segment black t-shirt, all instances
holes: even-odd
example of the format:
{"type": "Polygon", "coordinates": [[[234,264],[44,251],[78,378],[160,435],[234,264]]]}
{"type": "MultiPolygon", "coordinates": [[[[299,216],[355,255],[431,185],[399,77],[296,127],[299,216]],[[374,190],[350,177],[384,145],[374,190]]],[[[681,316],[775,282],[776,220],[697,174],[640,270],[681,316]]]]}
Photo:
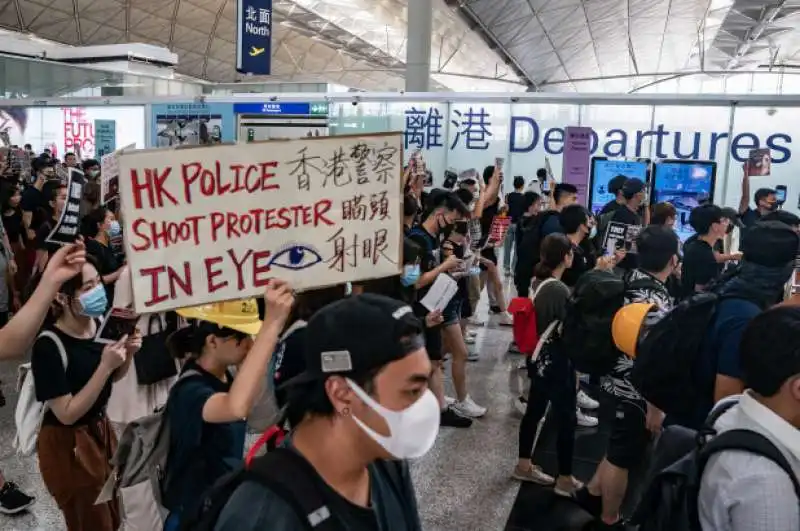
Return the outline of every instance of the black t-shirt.
{"type": "Polygon", "coordinates": [[[57,223],[57,220],[49,219],[38,227],[36,233],[35,248],[38,250],[43,250],[47,251],[48,255],[52,255],[61,247],[57,244],[46,241],[48,237],[57,223]]]}
{"type": "MultiPolygon", "coordinates": [[[[117,271],[121,266],[115,254],[110,247],[103,244],[95,239],[87,238],[85,242],[87,253],[95,258],[99,268],[98,272],[101,277],[111,274],[117,271]]],[[[105,284],[107,297],[109,301],[113,301],[114,297],[114,283],[105,284]]]]}
{"type": "MultiPolygon", "coordinates": [[[[95,373],[100,364],[104,345],[91,339],[80,339],[67,335],[56,327],[45,328],[55,333],[64,347],[67,359],[67,366],[65,370],[57,345],[50,337],[40,337],[35,341],[32,352],[31,365],[35,386],[37,400],[43,402],[67,395],[75,395],[83,389],[95,373]]],[[[113,381],[109,378],[92,407],[76,424],[86,424],[103,414],[111,394],[113,381]]],[[[49,410],[45,413],[44,422],[49,424],[62,425],[55,415],[49,410]]]]}
{"type": "MultiPolygon", "coordinates": [[[[642,218],[624,205],[622,208],[617,208],[612,216],[611,221],[628,225],[638,226],[642,226],[642,218]]],[[[638,267],[638,255],[634,253],[628,253],[624,259],[617,265],[620,269],[631,270],[638,267]]]]}
{"type": "Polygon", "coordinates": [[[595,257],[582,246],[573,244],[572,248],[573,252],[573,259],[572,266],[564,271],[561,281],[569,287],[574,287],[581,276],[586,272],[595,268],[595,257]]]}
{"type": "Polygon", "coordinates": [[[50,217],[49,211],[52,210],[46,199],[45,193],[34,186],[30,185],[22,192],[20,206],[22,211],[32,213],[30,228],[35,231],[50,217]]]}
{"type": "Polygon", "coordinates": [[[610,201],[605,205],[604,205],[599,214],[602,215],[610,212],[614,212],[618,210],[622,205],[615,199],[610,201]]]}
{"type": "Polygon", "coordinates": [[[722,270],[722,264],[717,263],[712,247],[706,242],[698,238],[693,238],[688,240],[683,247],[683,259],[681,280],[682,282],[684,296],[690,296],[695,293],[697,286],[706,286],[720,274],[722,270]]]}
{"type": "Polygon", "coordinates": [[[511,192],[507,198],[508,212],[511,219],[512,223],[517,223],[524,213],[524,195],[520,192],[511,192]]]}
{"type": "Polygon", "coordinates": [[[213,485],[219,478],[241,466],[243,460],[246,429],[246,421],[217,424],[208,423],[203,420],[202,411],[209,398],[218,393],[228,393],[233,377],[229,373],[225,382],[206,371],[194,361],[189,361],[182,371],[193,370],[199,372],[198,376],[189,376],[175,384],[168,401],[166,413],[170,420],[170,444],[167,463],[167,473],[171,479],[165,490],[165,506],[171,511],[191,510],[193,504],[202,499],[202,493],[213,485]]]}
{"type": "MultiPolygon", "coordinates": [[[[408,237],[422,249],[420,264],[420,269],[423,274],[431,271],[440,265],[440,246],[438,238],[428,233],[420,224],[409,231],[408,237]]],[[[425,327],[426,349],[432,359],[439,359],[441,354],[442,346],[441,331],[439,326],[432,328],[425,327]]],[[[429,311],[417,302],[414,305],[414,313],[423,320],[429,311]]],[[[421,300],[431,287],[432,283],[422,288],[417,291],[417,300],[421,300]]]]}
{"type": "Polygon", "coordinates": [[[500,203],[499,198],[493,204],[484,207],[480,221],[481,229],[481,235],[480,246],[482,247],[486,244],[491,232],[491,227],[494,217],[498,215],[500,203]]]}
{"type": "Polygon", "coordinates": [[[8,213],[4,213],[2,217],[2,222],[9,239],[9,242],[14,243],[18,243],[23,230],[22,213],[18,208],[8,213]]]}

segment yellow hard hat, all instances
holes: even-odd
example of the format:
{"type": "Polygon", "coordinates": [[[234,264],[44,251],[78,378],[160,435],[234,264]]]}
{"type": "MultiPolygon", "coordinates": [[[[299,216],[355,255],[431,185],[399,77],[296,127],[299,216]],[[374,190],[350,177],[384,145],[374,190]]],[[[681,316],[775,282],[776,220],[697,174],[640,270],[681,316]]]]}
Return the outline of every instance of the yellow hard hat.
{"type": "Polygon", "coordinates": [[[179,315],[188,319],[198,319],[250,335],[256,335],[260,330],[262,323],[259,317],[258,305],[255,299],[246,299],[242,300],[221,302],[175,310],[179,315]]]}
{"type": "Polygon", "coordinates": [[[617,311],[612,322],[612,336],[616,347],[628,356],[632,358],[636,358],[636,350],[643,321],[647,315],[656,305],[649,303],[632,303],[624,306],[617,311]]]}

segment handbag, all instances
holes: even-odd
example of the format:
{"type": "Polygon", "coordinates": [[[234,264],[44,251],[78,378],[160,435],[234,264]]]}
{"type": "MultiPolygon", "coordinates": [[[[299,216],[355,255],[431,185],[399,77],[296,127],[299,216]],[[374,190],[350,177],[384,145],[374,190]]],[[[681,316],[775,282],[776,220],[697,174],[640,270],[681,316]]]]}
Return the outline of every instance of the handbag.
{"type": "Polygon", "coordinates": [[[142,338],[142,346],[134,357],[134,364],[139,385],[151,385],[172,377],[176,376],[178,372],[176,360],[172,358],[167,349],[166,342],[170,334],[177,330],[178,326],[177,314],[168,311],[165,316],[166,327],[159,313],[150,314],[147,329],[148,334],[142,338]]]}

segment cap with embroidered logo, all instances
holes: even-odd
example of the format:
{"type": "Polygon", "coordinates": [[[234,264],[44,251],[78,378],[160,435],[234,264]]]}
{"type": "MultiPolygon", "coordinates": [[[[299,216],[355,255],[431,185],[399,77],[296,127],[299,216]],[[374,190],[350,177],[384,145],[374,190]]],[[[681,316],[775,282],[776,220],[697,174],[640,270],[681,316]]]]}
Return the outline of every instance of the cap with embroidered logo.
{"type": "Polygon", "coordinates": [[[423,324],[414,314],[412,308],[406,304],[391,298],[374,294],[362,294],[348,297],[324,307],[312,316],[306,327],[305,372],[283,384],[289,386],[324,379],[333,374],[364,374],[403,358],[412,352],[424,347],[423,324]]]}

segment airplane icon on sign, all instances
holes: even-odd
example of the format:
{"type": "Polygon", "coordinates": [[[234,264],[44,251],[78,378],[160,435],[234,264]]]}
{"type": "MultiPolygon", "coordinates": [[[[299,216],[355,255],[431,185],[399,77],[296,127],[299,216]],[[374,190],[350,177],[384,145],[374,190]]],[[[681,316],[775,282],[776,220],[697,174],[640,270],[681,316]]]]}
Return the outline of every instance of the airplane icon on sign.
{"type": "Polygon", "coordinates": [[[265,48],[257,48],[254,46],[252,46],[250,51],[249,54],[251,57],[255,57],[260,55],[264,53],[265,52],[265,48]]]}

